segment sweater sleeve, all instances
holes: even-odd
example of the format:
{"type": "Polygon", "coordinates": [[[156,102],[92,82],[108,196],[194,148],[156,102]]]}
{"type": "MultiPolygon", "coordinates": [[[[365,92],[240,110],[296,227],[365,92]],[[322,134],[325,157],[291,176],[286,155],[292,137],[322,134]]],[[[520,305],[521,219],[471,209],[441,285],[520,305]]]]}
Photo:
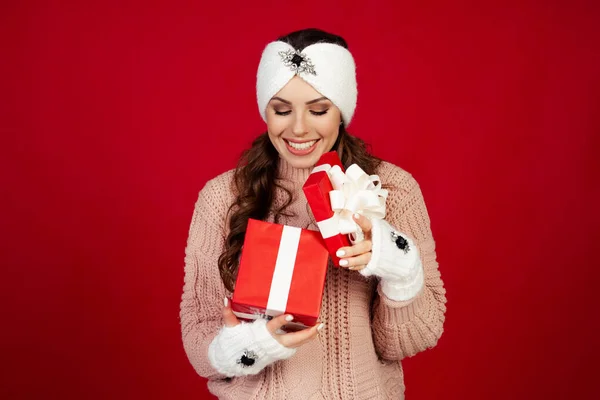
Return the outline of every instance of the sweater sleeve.
{"type": "Polygon", "coordinates": [[[225,221],[227,210],[222,194],[228,188],[222,187],[223,183],[213,180],[208,182],[200,192],[192,217],[185,253],[185,263],[183,292],[180,307],[180,317],[182,337],[184,349],[192,366],[200,376],[211,379],[225,378],[225,376],[212,367],[208,357],[208,347],[223,326],[222,316],[223,300],[227,292],[221,280],[218,268],[218,259],[224,247],[225,233],[225,221]]]}
{"type": "Polygon", "coordinates": [[[429,217],[419,185],[409,174],[403,171],[404,177],[403,193],[390,199],[392,212],[388,216],[392,224],[412,238],[419,249],[425,280],[425,284],[418,295],[406,301],[393,301],[384,295],[380,282],[377,288],[378,293],[373,306],[373,335],[376,348],[382,359],[400,360],[435,346],[443,331],[446,307],[445,291],[436,260],[435,245],[431,231],[429,217]]]}

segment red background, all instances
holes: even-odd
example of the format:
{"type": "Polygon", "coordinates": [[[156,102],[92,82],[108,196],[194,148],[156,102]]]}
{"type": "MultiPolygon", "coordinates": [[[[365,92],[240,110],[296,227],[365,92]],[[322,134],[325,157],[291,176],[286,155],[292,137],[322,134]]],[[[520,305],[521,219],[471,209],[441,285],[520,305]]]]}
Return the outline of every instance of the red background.
{"type": "Polygon", "coordinates": [[[408,399],[597,399],[598,326],[598,215],[600,68],[597,2],[433,2],[277,2],[248,4],[160,1],[57,5],[46,2],[3,2],[0,8],[1,123],[0,174],[2,185],[2,305],[0,398],[208,398],[204,381],[196,376],[181,347],[178,311],[183,279],[183,252],[194,201],[205,181],[232,166],[239,154],[264,127],[256,108],[254,88],[256,68],[263,46],[279,34],[314,25],[346,36],[356,59],[359,84],[358,109],[350,130],[370,142],[376,154],[409,170],[421,184],[432,219],[442,274],[449,292],[446,330],[437,348],[405,361],[408,399]]]}

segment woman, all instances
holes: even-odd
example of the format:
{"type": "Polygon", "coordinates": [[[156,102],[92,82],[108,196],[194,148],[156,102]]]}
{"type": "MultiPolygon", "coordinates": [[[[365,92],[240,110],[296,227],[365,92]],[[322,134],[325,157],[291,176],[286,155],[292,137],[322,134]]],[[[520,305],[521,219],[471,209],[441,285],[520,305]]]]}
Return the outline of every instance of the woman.
{"type": "Polygon", "coordinates": [[[401,360],[435,345],[442,334],[446,299],[438,268],[428,215],[419,186],[409,173],[368,153],[363,142],[346,131],[355,110],[357,95],[354,61],[343,38],[315,29],[308,29],[289,34],[268,45],[263,52],[257,75],[257,97],[259,110],[267,125],[267,132],[256,139],[236,168],[209,181],[199,194],[191,224],[186,252],[185,280],[181,306],[181,319],[184,347],[191,363],[199,375],[208,378],[209,390],[222,399],[395,399],[403,398],[404,388],[401,360]],[[227,299],[233,289],[248,217],[314,230],[318,229],[302,191],[302,186],[319,157],[332,149],[337,151],[345,167],[355,163],[369,174],[377,174],[389,189],[386,220],[371,220],[357,214],[354,220],[364,233],[364,240],[338,251],[342,268],[328,267],[319,325],[288,334],[279,329],[294,316],[283,315],[266,322],[240,323],[230,309],[227,299]]]}

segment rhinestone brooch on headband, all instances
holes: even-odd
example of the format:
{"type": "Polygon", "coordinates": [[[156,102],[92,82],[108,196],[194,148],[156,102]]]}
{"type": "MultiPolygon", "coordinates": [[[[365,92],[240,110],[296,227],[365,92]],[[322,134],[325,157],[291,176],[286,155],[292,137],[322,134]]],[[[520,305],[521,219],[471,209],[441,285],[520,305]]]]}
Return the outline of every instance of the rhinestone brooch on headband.
{"type": "Polygon", "coordinates": [[[297,74],[306,73],[311,74],[316,76],[317,75],[315,71],[314,66],[311,60],[304,54],[297,50],[289,50],[285,51],[280,51],[279,54],[284,64],[297,74]]]}

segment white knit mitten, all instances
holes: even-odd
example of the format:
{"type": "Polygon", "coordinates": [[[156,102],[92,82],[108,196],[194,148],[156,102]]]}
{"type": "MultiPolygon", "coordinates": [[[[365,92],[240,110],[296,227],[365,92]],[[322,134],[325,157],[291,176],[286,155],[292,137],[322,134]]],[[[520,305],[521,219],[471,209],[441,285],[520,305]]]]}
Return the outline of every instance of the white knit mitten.
{"type": "Polygon", "coordinates": [[[208,350],[208,357],[211,364],[218,372],[229,377],[257,374],[266,366],[276,361],[289,358],[296,353],[296,349],[287,348],[278,342],[267,329],[265,319],[259,319],[251,323],[243,322],[233,327],[223,327],[211,343],[208,350]]]}
{"type": "Polygon", "coordinates": [[[396,230],[384,220],[378,219],[372,219],[372,254],[371,261],[359,272],[364,276],[374,275],[381,278],[381,291],[390,299],[396,301],[406,301],[415,297],[420,291],[424,284],[424,274],[418,248],[410,238],[396,230]],[[396,237],[404,238],[406,247],[402,250],[396,243],[396,237]]]}

